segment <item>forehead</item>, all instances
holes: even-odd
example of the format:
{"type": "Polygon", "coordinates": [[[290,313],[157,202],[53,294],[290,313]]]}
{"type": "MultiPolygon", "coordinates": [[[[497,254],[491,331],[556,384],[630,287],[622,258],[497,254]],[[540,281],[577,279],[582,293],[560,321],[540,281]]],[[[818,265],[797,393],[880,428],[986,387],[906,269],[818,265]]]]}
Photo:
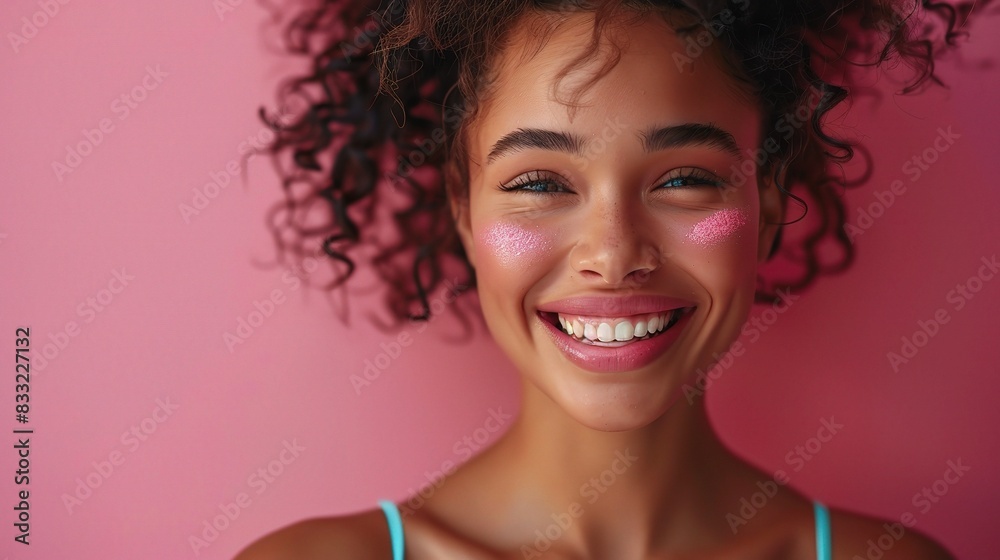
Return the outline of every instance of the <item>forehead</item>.
{"type": "Polygon", "coordinates": [[[611,22],[605,29],[597,50],[581,62],[579,58],[590,49],[594,27],[593,14],[580,12],[562,16],[566,18],[553,26],[548,16],[529,11],[513,26],[504,48],[492,62],[491,81],[479,115],[470,130],[470,158],[476,166],[484,165],[491,146],[503,135],[519,128],[538,128],[579,133],[585,137],[597,135],[611,123],[625,123],[626,143],[639,144],[637,132],[652,125],[713,124],[733,134],[741,148],[752,148],[757,140],[761,111],[741,83],[727,72],[718,39],[707,47],[689,44],[693,36],[678,34],[664,18],[655,13],[626,24],[611,22]],[[578,93],[576,106],[570,101],[578,93]],[[560,79],[560,71],[570,70],[560,79]]]}

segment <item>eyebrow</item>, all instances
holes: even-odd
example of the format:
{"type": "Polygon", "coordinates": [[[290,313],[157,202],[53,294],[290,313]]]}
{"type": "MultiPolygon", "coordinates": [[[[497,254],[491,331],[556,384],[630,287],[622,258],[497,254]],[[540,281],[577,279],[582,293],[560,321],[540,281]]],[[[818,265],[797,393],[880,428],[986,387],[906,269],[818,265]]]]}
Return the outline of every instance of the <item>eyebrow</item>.
{"type": "MultiPolygon", "coordinates": [[[[680,125],[662,126],[651,126],[637,134],[646,153],[667,149],[691,146],[705,146],[723,151],[737,157],[741,153],[733,135],[727,131],[712,124],[702,123],[685,123],[680,125]]],[[[582,157],[585,155],[588,141],[581,136],[573,133],[531,128],[520,128],[501,137],[493,146],[487,158],[487,165],[501,158],[518,151],[529,149],[539,149],[564,152],[582,157]]]]}

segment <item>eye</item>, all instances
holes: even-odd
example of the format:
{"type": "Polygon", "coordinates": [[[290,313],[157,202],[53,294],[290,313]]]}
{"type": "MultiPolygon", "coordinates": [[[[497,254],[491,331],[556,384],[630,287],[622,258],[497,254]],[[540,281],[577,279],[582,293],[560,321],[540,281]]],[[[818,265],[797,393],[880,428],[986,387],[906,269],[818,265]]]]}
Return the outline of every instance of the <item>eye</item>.
{"type": "Polygon", "coordinates": [[[498,185],[498,189],[507,192],[523,192],[547,195],[553,195],[563,193],[572,193],[565,186],[565,182],[557,178],[548,175],[539,171],[532,171],[517,178],[506,185],[502,184],[498,185]]]}
{"type": "Polygon", "coordinates": [[[699,188],[704,187],[711,187],[718,188],[724,186],[725,183],[712,174],[704,170],[697,168],[690,167],[686,168],[680,168],[673,170],[669,173],[667,179],[659,186],[669,190],[699,188]]]}

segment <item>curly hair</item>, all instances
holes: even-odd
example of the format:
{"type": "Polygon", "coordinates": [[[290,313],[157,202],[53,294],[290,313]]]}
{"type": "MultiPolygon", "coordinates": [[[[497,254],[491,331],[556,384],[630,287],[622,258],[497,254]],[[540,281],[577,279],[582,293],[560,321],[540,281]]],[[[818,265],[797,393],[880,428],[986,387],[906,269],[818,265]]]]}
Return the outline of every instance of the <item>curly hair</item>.
{"type": "MultiPolygon", "coordinates": [[[[847,98],[858,70],[890,62],[907,64],[914,72],[900,93],[916,92],[929,82],[941,84],[934,72],[935,57],[955,44],[975,2],[892,2],[885,0],[616,0],[592,3],[585,0],[428,0],[350,1],[326,0],[302,9],[287,21],[275,10],[286,53],[307,58],[312,67],[306,74],[281,82],[278,98],[304,97],[306,109],[288,124],[277,123],[261,107],[260,118],[277,132],[267,150],[279,171],[286,197],[270,211],[268,222],[283,260],[288,252],[305,255],[308,242],[319,239],[338,276],[326,288],[340,287],[355,271],[355,255],[364,248],[374,252],[370,260],[380,281],[388,285],[384,301],[395,321],[430,319],[428,295],[440,286],[449,267],[463,269],[468,278],[455,286],[458,293],[475,287],[475,274],[457,234],[448,198],[467,196],[469,175],[465,134],[489,88],[491,64],[516,20],[530,10],[553,17],[541,19],[543,27],[555,25],[564,14],[586,10],[596,14],[591,48],[561,72],[561,77],[592,55],[599,45],[602,27],[618,15],[658,13],[671,18],[678,35],[691,40],[710,32],[721,43],[724,59],[733,76],[753,92],[763,112],[766,153],[759,149],[758,174],[771,173],[784,201],[790,198],[803,208],[803,215],[783,226],[802,220],[811,202],[818,214],[795,245],[783,238],[781,226],[767,262],[781,259],[795,273],[781,281],[759,273],[755,301],[775,301],[779,289],[795,291],[810,285],[820,275],[844,271],[855,258],[840,191],[868,180],[872,168],[867,156],[862,176],[849,181],[838,168],[864,147],[825,131],[822,117],[847,98]],[[307,217],[318,202],[325,218],[318,225],[307,217]],[[281,168],[282,154],[291,155],[291,170],[281,168]],[[832,243],[837,250],[831,259],[822,245],[832,243]],[[390,209],[389,228],[379,222],[390,209]],[[395,239],[379,239],[389,229],[395,239]]],[[[546,28],[531,36],[545,37],[546,28]]]]}

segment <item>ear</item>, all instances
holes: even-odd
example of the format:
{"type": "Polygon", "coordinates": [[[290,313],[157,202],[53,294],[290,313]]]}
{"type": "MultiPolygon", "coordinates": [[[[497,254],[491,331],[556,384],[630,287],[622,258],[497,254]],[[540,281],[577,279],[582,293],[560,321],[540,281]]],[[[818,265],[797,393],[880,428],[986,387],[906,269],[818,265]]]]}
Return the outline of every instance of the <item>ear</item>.
{"type": "MultiPolygon", "coordinates": [[[[786,199],[778,189],[773,170],[769,170],[758,177],[758,188],[760,200],[760,220],[758,250],[758,262],[762,263],[769,258],[776,238],[780,229],[779,225],[784,219],[784,208],[786,199]]],[[[782,170],[779,179],[783,185],[786,171],[782,170]]]]}
{"type": "MultiPolygon", "coordinates": [[[[471,228],[470,205],[469,197],[467,189],[459,188],[457,183],[451,182],[447,190],[451,213],[461,242],[472,267],[476,268],[475,253],[475,246],[472,239],[471,228]]],[[[450,177],[452,181],[457,180],[457,172],[450,177]]]]}

